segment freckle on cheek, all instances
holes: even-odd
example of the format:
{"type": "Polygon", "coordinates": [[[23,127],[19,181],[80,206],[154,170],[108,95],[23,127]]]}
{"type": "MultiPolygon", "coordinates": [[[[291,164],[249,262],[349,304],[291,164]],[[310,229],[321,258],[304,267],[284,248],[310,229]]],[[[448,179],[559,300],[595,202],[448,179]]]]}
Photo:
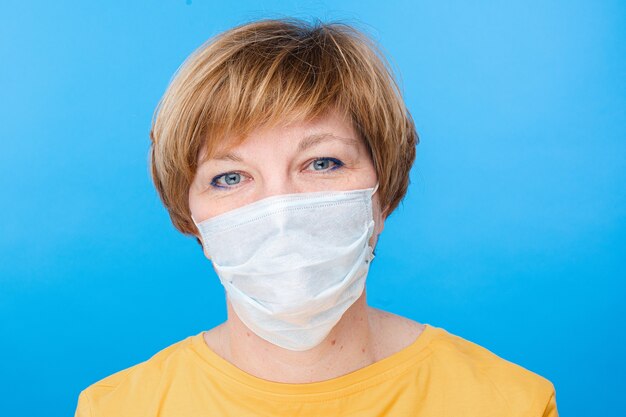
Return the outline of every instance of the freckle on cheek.
{"type": "Polygon", "coordinates": [[[246,332],[247,336],[250,337],[250,333],[248,332],[246,332]]]}
{"type": "Polygon", "coordinates": [[[335,345],[336,341],[337,340],[332,340],[331,343],[331,345],[335,345]]]}

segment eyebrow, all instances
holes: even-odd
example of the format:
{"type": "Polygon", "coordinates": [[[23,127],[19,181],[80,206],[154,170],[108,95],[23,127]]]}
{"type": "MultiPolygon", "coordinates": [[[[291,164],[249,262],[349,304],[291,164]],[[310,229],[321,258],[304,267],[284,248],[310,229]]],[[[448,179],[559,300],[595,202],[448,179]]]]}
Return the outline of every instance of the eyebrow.
{"type": "MultiPolygon", "coordinates": [[[[301,152],[310,148],[318,144],[326,141],[337,140],[341,141],[351,146],[357,146],[358,140],[351,137],[343,137],[324,132],[323,133],[319,133],[307,135],[302,138],[298,146],[298,152],[301,152]]],[[[216,160],[228,160],[238,162],[243,162],[243,159],[237,154],[233,152],[219,153],[209,159],[216,160]]]]}
{"type": "Polygon", "coordinates": [[[298,146],[298,151],[303,151],[320,143],[326,141],[333,140],[337,140],[342,141],[351,146],[357,146],[358,140],[354,138],[350,137],[345,137],[337,136],[331,133],[318,133],[314,134],[308,135],[302,138],[298,146]]]}
{"type": "Polygon", "coordinates": [[[229,152],[227,153],[218,154],[210,158],[210,159],[215,160],[228,160],[238,162],[242,162],[243,160],[240,156],[235,153],[229,152]]]}

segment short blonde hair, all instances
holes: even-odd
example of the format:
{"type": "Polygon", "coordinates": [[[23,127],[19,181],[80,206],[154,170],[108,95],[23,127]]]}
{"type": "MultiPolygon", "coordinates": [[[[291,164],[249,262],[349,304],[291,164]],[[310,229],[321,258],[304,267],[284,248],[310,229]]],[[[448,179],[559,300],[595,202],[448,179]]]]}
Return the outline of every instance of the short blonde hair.
{"type": "Polygon", "coordinates": [[[415,146],[420,142],[412,118],[405,105],[389,64],[373,41],[354,27],[343,23],[310,23],[296,19],[269,19],[252,22],[232,28],[207,41],[191,54],[177,71],[157,107],[152,121],[150,159],[152,179],[175,227],[183,233],[197,236],[197,230],[191,218],[188,195],[201,156],[207,157],[227,137],[236,137],[243,140],[253,129],[302,120],[309,120],[332,108],[345,112],[355,129],[369,148],[378,177],[380,202],[386,216],[394,210],[405,195],[409,181],[409,172],[415,158],[415,146]]]}

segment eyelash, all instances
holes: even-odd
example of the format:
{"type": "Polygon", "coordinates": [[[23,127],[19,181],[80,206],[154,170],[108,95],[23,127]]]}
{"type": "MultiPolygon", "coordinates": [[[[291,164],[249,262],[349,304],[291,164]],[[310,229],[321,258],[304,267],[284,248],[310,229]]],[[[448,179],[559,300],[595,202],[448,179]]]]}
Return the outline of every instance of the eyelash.
{"type": "Polygon", "coordinates": [[[329,157],[318,157],[311,161],[307,164],[307,167],[313,163],[317,162],[318,161],[329,161],[335,164],[334,166],[322,171],[318,171],[322,173],[325,172],[333,171],[340,168],[344,166],[344,163],[340,160],[335,158],[329,157]]]}
{"type": "MultiPolygon", "coordinates": [[[[337,170],[345,165],[341,160],[335,158],[329,157],[319,157],[312,160],[307,163],[307,167],[316,162],[321,161],[329,161],[335,164],[335,165],[325,170],[317,171],[320,173],[327,173],[331,171],[337,170]]],[[[222,189],[230,189],[237,186],[229,187],[231,186],[223,186],[218,184],[217,181],[221,178],[227,175],[232,174],[238,174],[242,176],[244,175],[237,171],[232,171],[228,172],[222,173],[212,178],[210,185],[215,188],[222,189]]]]}

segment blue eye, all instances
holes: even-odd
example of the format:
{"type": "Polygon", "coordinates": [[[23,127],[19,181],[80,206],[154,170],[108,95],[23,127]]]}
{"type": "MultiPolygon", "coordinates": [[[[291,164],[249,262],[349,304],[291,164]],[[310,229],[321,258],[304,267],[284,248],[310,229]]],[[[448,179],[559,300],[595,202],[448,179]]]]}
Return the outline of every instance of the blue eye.
{"type": "Polygon", "coordinates": [[[340,160],[334,158],[326,157],[318,158],[309,165],[313,170],[318,171],[328,171],[337,169],[344,165],[340,160]]]}
{"type": "Polygon", "coordinates": [[[233,172],[229,173],[221,174],[212,179],[211,185],[220,188],[225,188],[231,186],[236,185],[241,182],[241,174],[233,172]]]}

